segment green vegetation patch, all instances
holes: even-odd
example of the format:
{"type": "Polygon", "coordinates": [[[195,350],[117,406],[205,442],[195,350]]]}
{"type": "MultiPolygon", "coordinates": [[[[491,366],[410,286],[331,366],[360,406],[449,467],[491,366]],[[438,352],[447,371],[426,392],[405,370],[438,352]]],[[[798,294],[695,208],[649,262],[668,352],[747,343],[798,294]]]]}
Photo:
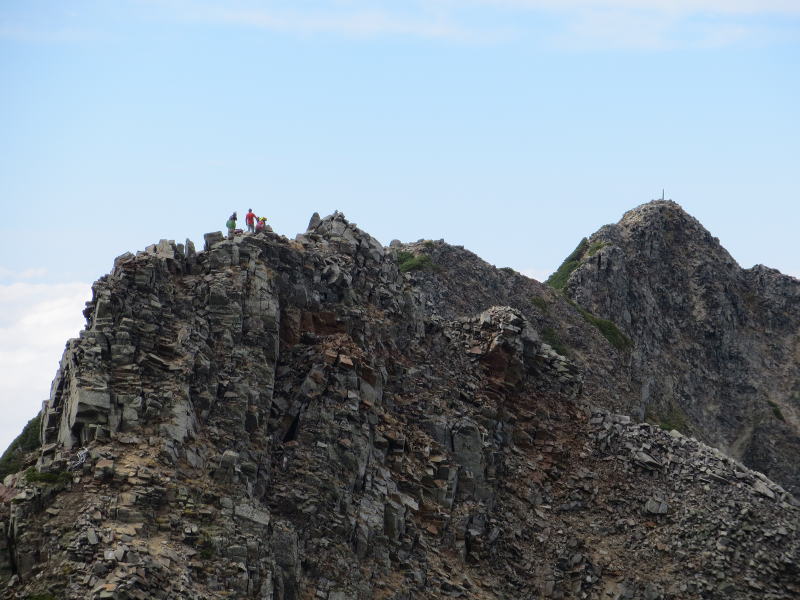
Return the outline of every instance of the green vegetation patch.
{"type": "Polygon", "coordinates": [[[56,600],[56,598],[53,594],[49,593],[39,593],[35,594],[27,595],[27,600],[56,600]]]}
{"type": "Polygon", "coordinates": [[[563,262],[557,270],[547,279],[546,283],[555,289],[562,290],[565,286],[571,274],[579,265],[582,258],[588,247],[588,242],[587,238],[583,238],[575,249],[563,262]]]}
{"type": "Polygon", "coordinates": [[[669,431],[674,429],[686,435],[689,435],[688,417],[681,407],[675,404],[671,404],[665,413],[656,413],[652,414],[648,411],[646,418],[647,421],[658,425],[662,430],[669,431]]]}
{"type": "Polygon", "coordinates": [[[197,545],[199,549],[199,554],[202,559],[207,560],[213,559],[216,554],[212,538],[208,532],[202,531],[197,545]]]}
{"type": "Polygon", "coordinates": [[[0,483],[6,475],[20,471],[24,465],[23,461],[26,455],[40,447],[39,433],[41,418],[39,414],[27,423],[20,434],[9,446],[0,458],[0,483]]]}
{"type": "Polygon", "coordinates": [[[609,245],[606,241],[595,241],[590,245],[587,238],[583,238],[573,252],[565,259],[556,272],[550,275],[546,283],[555,289],[562,290],[565,286],[571,274],[580,264],[583,259],[594,256],[600,249],[609,245]]]}
{"type": "Polygon", "coordinates": [[[39,472],[35,470],[36,469],[32,467],[25,471],[24,477],[26,482],[31,483],[42,483],[52,485],[60,483],[66,483],[72,480],[70,473],[66,471],[50,472],[39,472]]]}
{"type": "Polygon", "coordinates": [[[555,330],[551,328],[546,328],[542,330],[541,334],[542,340],[554,349],[557,353],[563,356],[569,356],[570,353],[569,349],[555,330]]]}
{"type": "Polygon", "coordinates": [[[667,416],[659,421],[659,427],[663,430],[670,431],[674,429],[684,434],[688,432],[686,419],[684,413],[671,413],[667,416]]]}
{"type": "Polygon", "coordinates": [[[629,349],[633,346],[633,342],[617,327],[615,323],[609,320],[600,318],[593,315],[588,311],[573,303],[585,320],[595,326],[600,332],[609,342],[612,346],[619,350],[624,351],[629,349]]]}
{"type": "Polygon", "coordinates": [[[397,262],[401,265],[406,262],[412,260],[415,256],[413,253],[405,251],[399,251],[396,255],[397,262]]]}
{"type": "Polygon", "coordinates": [[[436,266],[428,255],[423,254],[415,255],[409,252],[403,251],[397,252],[397,258],[399,269],[402,273],[418,270],[435,270],[436,266]]]}
{"type": "Polygon", "coordinates": [[[545,313],[549,313],[549,305],[547,301],[543,298],[538,296],[536,296],[531,299],[532,304],[538,308],[541,312],[545,313]]]}
{"type": "Polygon", "coordinates": [[[775,417],[782,422],[786,421],[784,416],[778,404],[772,401],[768,400],[768,404],[769,404],[775,417]]]}
{"type": "Polygon", "coordinates": [[[591,257],[595,255],[598,251],[604,247],[608,246],[608,242],[598,241],[593,242],[588,248],[586,252],[586,257],[591,257]]]}

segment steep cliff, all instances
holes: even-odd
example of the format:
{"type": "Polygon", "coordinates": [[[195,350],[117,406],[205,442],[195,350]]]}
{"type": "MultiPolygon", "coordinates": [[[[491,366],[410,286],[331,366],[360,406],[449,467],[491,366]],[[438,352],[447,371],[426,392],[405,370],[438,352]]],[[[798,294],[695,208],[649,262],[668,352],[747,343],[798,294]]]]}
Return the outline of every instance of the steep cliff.
{"type": "MultiPolygon", "coordinates": [[[[43,414],[36,468],[6,478],[0,490],[0,580],[5,598],[326,598],[332,600],[379,598],[793,598],[800,594],[798,506],[792,495],[766,477],[690,437],[614,413],[638,396],[647,340],[628,320],[615,326],[599,319],[601,306],[582,301],[594,315],[545,286],[510,271],[491,267],[469,252],[437,241],[385,247],[338,214],[312,221],[307,232],[291,241],[271,233],[226,238],[209,233],[204,251],[164,241],[140,254],[119,256],[111,274],[96,282],[81,336],[69,342],[43,414]]],[[[576,291],[582,264],[569,282],[576,291]]]]}

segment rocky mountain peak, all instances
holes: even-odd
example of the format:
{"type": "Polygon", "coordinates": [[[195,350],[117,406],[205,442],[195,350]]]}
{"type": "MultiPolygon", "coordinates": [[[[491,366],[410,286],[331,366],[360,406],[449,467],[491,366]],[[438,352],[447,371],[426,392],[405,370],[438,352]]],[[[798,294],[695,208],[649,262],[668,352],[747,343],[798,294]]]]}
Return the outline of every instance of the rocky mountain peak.
{"type": "Polygon", "coordinates": [[[0,488],[0,592],[3,598],[134,599],[409,600],[413,598],[506,598],[789,599],[800,595],[800,507],[792,494],[797,478],[792,385],[797,383],[795,284],[764,270],[717,272],[668,256],[667,233],[697,237],[692,220],[673,203],[649,203],[591,237],[576,250],[563,292],[486,262],[464,248],[427,240],[385,247],[342,215],[312,216],[307,231],[290,240],[271,231],[225,237],[218,232],[207,233],[203,250],[166,240],[115,260],[113,272],[95,282],[81,337],[69,341],[41,416],[40,447],[25,459],[26,470],[6,475],[0,488]]]}
{"type": "Polygon", "coordinates": [[[800,366],[796,360],[798,328],[800,324],[799,281],[762,268],[743,270],[711,234],[675,202],[654,201],[627,212],[617,224],[604,227],[589,238],[564,287],[570,298],[594,314],[615,321],[634,341],[630,367],[639,392],[634,413],[640,417],[682,424],[704,439],[795,488],[800,490],[800,478],[793,464],[800,448],[798,421],[800,414],[800,366]]]}
{"type": "Polygon", "coordinates": [[[677,222],[692,226],[699,229],[703,229],[702,225],[684,210],[680,204],[672,200],[652,200],[625,212],[619,223],[620,226],[631,227],[640,224],[646,227],[659,226],[663,227],[670,222],[677,222]]]}
{"type": "Polygon", "coordinates": [[[671,200],[653,200],[626,212],[617,224],[604,227],[590,237],[590,243],[597,246],[616,245],[625,248],[631,260],[637,260],[645,266],[653,269],[662,268],[666,265],[685,263],[689,266],[698,267],[704,263],[713,264],[715,268],[730,269],[737,266],[735,261],[714,236],[696,219],[685,211],[678,203],[671,200]]]}

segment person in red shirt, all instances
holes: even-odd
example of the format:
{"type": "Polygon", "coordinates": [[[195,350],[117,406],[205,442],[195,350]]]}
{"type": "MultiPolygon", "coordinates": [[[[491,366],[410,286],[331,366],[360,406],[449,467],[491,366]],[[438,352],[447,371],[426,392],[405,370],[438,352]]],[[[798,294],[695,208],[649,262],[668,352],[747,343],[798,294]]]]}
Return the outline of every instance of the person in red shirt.
{"type": "Polygon", "coordinates": [[[253,214],[252,208],[249,208],[245,218],[248,230],[248,232],[255,233],[255,224],[256,216],[254,212],[253,214]]]}

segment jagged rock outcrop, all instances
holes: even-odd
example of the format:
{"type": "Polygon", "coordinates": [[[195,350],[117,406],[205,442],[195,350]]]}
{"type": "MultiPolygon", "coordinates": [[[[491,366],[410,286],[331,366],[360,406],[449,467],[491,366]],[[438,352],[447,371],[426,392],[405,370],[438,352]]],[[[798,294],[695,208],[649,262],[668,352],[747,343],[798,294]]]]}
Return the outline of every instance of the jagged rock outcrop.
{"type": "Polygon", "coordinates": [[[310,221],[308,232],[291,241],[272,233],[236,236],[206,235],[205,249],[163,241],[141,254],[118,257],[113,272],[96,283],[81,337],[69,342],[42,418],[42,444],[35,469],[7,477],[0,489],[0,588],[4,598],[326,598],[330,600],[434,598],[795,598],[800,592],[797,564],[800,538],[797,501],[780,485],[693,439],[602,409],[624,405],[637,387],[631,370],[636,350],[614,344],[598,324],[553,291],[510,271],[491,267],[463,249],[432,242],[385,247],[338,214],[310,221]]]}
{"type": "Polygon", "coordinates": [[[580,265],[571,273],[565,291],[574,300],[594,314],[613,320],[636,342],[631,352],[630,374],[638,395],[626,409],[642,419],[649,418],[683,425],[686,430],[798,492],[800,484],[800,281],[762,266],[743,270],[702,225],[672,201],[654,201],[627,212],[618,224],[605,226],[588,239],[580,265]]]}

